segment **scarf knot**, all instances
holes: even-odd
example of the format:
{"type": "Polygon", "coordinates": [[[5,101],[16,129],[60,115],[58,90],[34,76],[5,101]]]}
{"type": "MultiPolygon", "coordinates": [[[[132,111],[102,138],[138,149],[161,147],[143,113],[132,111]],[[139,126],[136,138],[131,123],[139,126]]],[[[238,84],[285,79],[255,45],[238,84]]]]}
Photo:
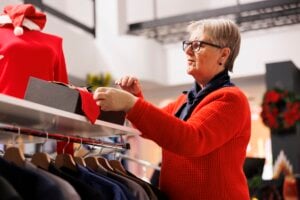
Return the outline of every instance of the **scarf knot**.
{"type": "Polygon", "coordinates": [[[230,82],[230,78],[226,69],[218,74],[214,77],[212,79],[206,86],[202,88],[195,82],[194,86],[188,92],[186,91],[183,92],[187,94],[187,99],[186,101],[179,109],[175,114],[175,116],[186,121],[190,116],[195,107],[210,93],[220,88],[230,86],[234,86],[234,84],[230,82]]]}

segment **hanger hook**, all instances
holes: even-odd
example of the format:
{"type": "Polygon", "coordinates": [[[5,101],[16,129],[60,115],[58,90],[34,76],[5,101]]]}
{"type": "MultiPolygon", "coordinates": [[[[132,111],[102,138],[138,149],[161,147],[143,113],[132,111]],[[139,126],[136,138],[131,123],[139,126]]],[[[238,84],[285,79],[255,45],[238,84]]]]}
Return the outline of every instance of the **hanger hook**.
{"type": "Polygon", "coordinates": [[[104,148],[105,147],[101,146],[100,149],[99,155],[101,156],[102,154],[102,152],[104,148]]]}
{"type": "Polygon", "coordinates": [[[21,138],[21,129],[18,125],[17,127],[18,133],[17,131],[18,135],[17,136],[13,138],[13,142],[12,145],[15,146],[17,145],[15,144],[19,143],[17,141],[20,136],[21,138]]]}
{"type": "Polygon", "coordinates": [[[70,142],[70,137],[68,136],[67,138],[68,140],[62,151],[63,154],[65,154],[65,149],[68,145],[70,142]]]}
{"type": "Polygon", "coordinates": [[[101,140],[99,140],[101,144],[100,145],[100,149],[99,154],[101,157],[104,147],[104,146],[103,142],[104,144],[103,140],[99,139],[101,140]]]}
{"type": "Polygon", "coordinates": [[[117,144],[114,140],[114,144],[112,145],[116,148],[114,148],[113,157],[114,160],[118,160],[116,158],[117,156],[116,155],[118,148],[117,149],[117,144]]]}
{"type": "MultiPolygon", "coordinates": [[[[99,146],[99,144],[97,144],[97,141],[99,141],[99,140],[98,140],[93,143],[93,146],[97,146],[96,145],[99,147],[94,149],[100,150],[98,152],[98,154],[96,151],[96,156],[101,156],[102,154],[103,148],[105,147],[99,146]]],[[[100,141],[102,142],[103,143],[101,140],[100,141]]]]}
{"type": "Polygon", "coordinates": [[[83,143],[83,139],[81,137],[80,140],[80,146],[76,148],[74,153],[79,151],[81,148],[83,143]]]}
{"type": "Polygon", "coordinates": [[[45,131],[46,137],[45,141],[42,143],[42,148],[41,148],[43,152],[44,150],[44,146],[47,141],[48,141],[49,135],[48,137],[48,133],[49,132],[45,131]]]}

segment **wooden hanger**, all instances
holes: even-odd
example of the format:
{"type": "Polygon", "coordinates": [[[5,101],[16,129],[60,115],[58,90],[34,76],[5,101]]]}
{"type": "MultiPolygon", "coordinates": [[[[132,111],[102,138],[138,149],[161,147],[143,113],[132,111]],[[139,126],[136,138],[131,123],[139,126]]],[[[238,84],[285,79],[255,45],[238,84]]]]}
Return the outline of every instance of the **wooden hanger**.
{"type": "Polygon", "coordinates": [[[91,169],[96,171],[100,166],[99,162],[98,161],[95,157],[91,156],[92,157],[87,157],[84,159],[87,167],[89,167],[91,169]]]}
{"type": "Polygon", "coordinates": [[[76,164],[86,167],[86,164],[84,159],[80,156],[75,156],[80,150],[82,146],[82,139],[81,137],[81,142],[79,147],[77,148],[75,148],[74,153],[74,160],[76,164]]]}
{"type": "Polygon", "coordinates": [[[98,157],[97,159],[98,161],[101,165],[102,166],[106,169],[110,171],[114,171],[113,167],[111,166],[110,165],[107,159],[106,159],[102,157],[98,157]]]}
{"type": "Polygon", "coordinates": [[[31,163],[32,163],[36,166],[46,170],[48,170],[49,166],[51,162],[51,160],[50,156],[46,153],[40,152],[38,152],[34,154],[31,159],[31,163]]]}
{"type": "Polygon", "coordinates": [[[115,171],[117,170],[123,174],[127,174],[127,172],[125,168],[123,167],[122,163],[118,160],[110,160],[108,161],[110,165],[114,170],[115,171]]]}
{"type": "Polygon", "coordinates": [[[60,154],[56,156],[55,162],[54,164],[56,168],[60,168],[64,167],[74,171],[77,171],[77,167],[75,162],[73,158],[70,154],[60,154]]]}
{"type": "Polygon", "coordinates": [[[17,147],[10,147],[6,149],[3,157],[5,160],[13,163],[17,165],[18,166],[24,166],[25,164],[25,157],[21,150],[17,147]]]}
{"type": "MultiPolygon", "coordinates": [[[[4,159],[17,165],[18,166],[24,166],[25,164],[25,157],[23,153],[20,148],[13,146],[6,148],[3,158],[5,158],[4,159]]],[[[18,138],[19,138],[21,132],[21,128],[19,126],[18,129],[18,136],[13,138],[12,140],[14,144],[16,143],[18,138]]]]}
{"type": "Polygon", "coordinates": [[[76,156],[74,158],[75,163],[77,163],[79,165],[86,167],[86,163],[84,159],[82,157],[76,156]]]}
{"type": "MultiPolygon", "coordinates": [[[[37,152],[32,156],[31,160],[31,164],[32,163],[36,166],[46,170],[48,170],[49,166],[51,162],[51,158],[50,158],[49,154],[42,152],[37,152]]],[[[44,145],[48,140],[48,132],[46,132],[46,138],[45,140],[41,145],[42,148],[44,145]]]]}
{"type": "Polygon", "coordinates": [[[107,169],[105,168],[99,163],[97,158],[93,156],[91,156],[84,159],[84,160],[86,164],[86,166],[90,168],[95,171],[103,170],[103,171],[107,172],[107,169]]]}
{"type": "Polygon", "coordinates": [[[56,168],[60,168],[64,167],[74,171],[77,171],[77,167],[75,162],[72,156],[73,155],[63,153],[65,152],[66,145],[67,146],[69,144],[70,140],[69,136],[68,138],[68,141],[64,148],[63,147],[63,151],[62,154],[57,155],[55,161],[54,165],[55,165],[56,168]]]}

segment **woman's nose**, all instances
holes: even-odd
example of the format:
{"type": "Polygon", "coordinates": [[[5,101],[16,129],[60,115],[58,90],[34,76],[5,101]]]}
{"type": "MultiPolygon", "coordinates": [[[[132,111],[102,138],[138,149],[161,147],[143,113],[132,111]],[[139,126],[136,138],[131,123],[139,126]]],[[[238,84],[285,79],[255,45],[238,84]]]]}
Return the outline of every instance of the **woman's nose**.
{"type": "Polygon", "coordinates": [[[185,50],[184,52],[188,55],[193,55],[194,52],[193,52],[190,44],[185,50]]]}

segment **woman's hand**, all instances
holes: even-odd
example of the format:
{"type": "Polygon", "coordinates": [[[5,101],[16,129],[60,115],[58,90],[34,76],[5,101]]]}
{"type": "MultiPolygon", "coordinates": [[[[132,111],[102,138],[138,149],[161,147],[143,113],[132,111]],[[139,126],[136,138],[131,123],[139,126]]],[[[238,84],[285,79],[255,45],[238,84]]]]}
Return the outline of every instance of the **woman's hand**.
{"type": "Polygon", "coordinates": [[[106,87],[100,87],[95,90],[93,97],[95,100],[97,105],[101,107],[101,110],[106,111],[123,111],[128,112],[134,105],[138,98],[128,92],[119,89],[106,87]]]}
{"type": "Polygon", "coordinates": [[[120,78],[121,79],[115,81],[115,84],[120,86],[120,88],[136,96],[139,96],[141,93],[141,87],[139,82],[137,78],[132,76],[127,76],[120,78]]]}

